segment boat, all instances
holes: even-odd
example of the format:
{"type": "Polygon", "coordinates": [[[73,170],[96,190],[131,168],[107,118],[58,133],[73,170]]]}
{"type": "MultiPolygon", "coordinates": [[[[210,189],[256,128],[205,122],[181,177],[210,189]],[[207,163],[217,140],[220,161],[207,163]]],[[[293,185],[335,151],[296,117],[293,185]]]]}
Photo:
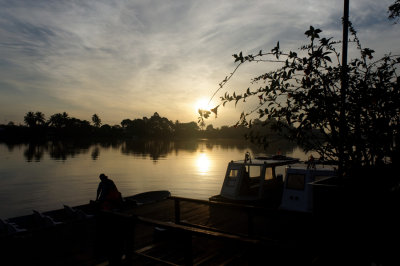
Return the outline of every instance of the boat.
{"type": "Polygon", "coordinates": [[[337,167],[330,162],[318,161],[311,157],[308,162],[302,162],[298,159],[279,155],[251,158],[247,151],[244,160],[233,161],[229,162],[224,180],[222,186],[220,194],[210,197],[209,201],[217,201],[244,204],[272,208],[290,211],[305,212],[312,212],[314,204],[313,197],[314,184],[326,179],[337,176],[337,167]]]}
{"type": "Polygon", "coordinates": [[[119,247],[120,243],[112,243],[120,241],[127,227],[121,225],[117,218],[109,219],[105,218],[110,213],[123,213],[163,201],[170,197],[171,193],[165,190],[150,191],[129,196],[123,198],[123,204],[117,208],[109,211],[100,210],[97,202],[91,201],[87,204],[75,206],[64,205],[59,209],[48,211],[33,210],[30,214],[0,220],[0,248],[3,252],[2,262],[6,265],[98,265],[110,260],[110,250],[114,247],[119,247]]]}

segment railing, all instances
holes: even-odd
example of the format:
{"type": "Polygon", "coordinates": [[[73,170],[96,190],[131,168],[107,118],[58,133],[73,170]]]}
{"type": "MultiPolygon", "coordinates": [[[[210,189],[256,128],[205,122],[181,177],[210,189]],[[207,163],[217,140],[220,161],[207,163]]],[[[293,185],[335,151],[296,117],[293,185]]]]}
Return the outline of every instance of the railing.
{"type": "MultiPolygon", "coordinates": [[[[142,224],[162,228],[171,232],[175,240],[178,239],[183,243],[184,265],[193,265],[192,246],[192,237],[195,236],[222,241],[226,241],[243,245],[259,245],[263,242],[261,240],[229,233],[221,232],[214,230],[209,230],[209,228],[200,228],[197,226],[192,226],[188,224],[182,224],[170,223],[143,217],[113,212],[103,211],[102,214],[105,219],[110,219],[105,223],[109,226],[118,226],[121,228],[125,228],[123,236],[125,240],[119,239],[117,240],[126,242],[126,250],[127,248],[126,260],[129,264],[133,262],[133,254],[145,257],[154,261],[168,265],[174,265],[174,263],[144,254],[135,249],[134,241],[135,237],[134,231],[137,224],[142,224]]],[[[180,201],[185,199],[180,198],[176,198],[176,200],[178,206],[180,201]]]]}
{"type": "MultiPolygon", "coordinates": [[[[174,202],[175,224],[182,224],[181,219],[181,210],[180,206],[182,201],[197,203],[212,206],[224,208],[228,208],[243,212],[247,214],[247,236],[254,236],[254,224],[253,220],[256,215],[276,215],[279,211],[275,209],[270,209],[248,205],[224,202],[212,201],[195,199],[182,197],[172,196],[168,198],[175,201],[174,202]]],[[[212,230],[211,228],[208,229],[212,230]]]]}
{"type": "Polygon", "coordinates": [[[254,216],[258,216],[278,215],[279,210],[240,204],[203,200],[172,196],[166,199],[174,201],[174,223],[167,222],[139,216],[115,212],[102,212],[104,216],[110,218],[106,223],[107,227],[112,225],[124,228],[121,235],[122,241],[126,243],[126,251],[127,249],[126,259],[128,263],[133,262],[133,254],[151,259],[155,262],[173,266],[174,262],[164,261],[159,258],[151,256],[140,251],[147,249],[142,247],[139,249],[135,250],[135,231],[136,225],[144,225],[161,228],[168,231],[170,237],[166,240],[177,240],[182,243],[180,252],[183,252],[184,262],[185,265],[193,265],[192,246],[192,241],[194,236],[221,241],[226,241],[229,243],[235,243],[246,246],[250,245],[256,248],[264,247],[287,248],[289,244],[285,242],[254,235],[254,216]],[[246,213],[247,217],[247,234],[232,233],[215,228],[202,225],[192,224],[181,220],[181,206],[182,202],[190,202],[227,209],[228,208],[246,213]]]}

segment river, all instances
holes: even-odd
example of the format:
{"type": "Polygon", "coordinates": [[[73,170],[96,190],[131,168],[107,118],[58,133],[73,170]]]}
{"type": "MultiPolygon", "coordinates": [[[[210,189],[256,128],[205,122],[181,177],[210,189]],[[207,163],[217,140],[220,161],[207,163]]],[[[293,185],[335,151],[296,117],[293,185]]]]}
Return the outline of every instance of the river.
{"type": "Polygon", "coordinates": [[[173,195],[201,199],[206,199],[220,192],[228,161],[243,159],[246,151],[250,152],[253,157],[277,154],[281,154],[306,160],[308,155],[298,147],[283,141],[274,142],[265,151],[246,141],[230,140],[189,140],[187,141],[124,141],[95,143],[77,142],[57,142],[10,144],[0,143],[0,218],[4,219],[32,213],[32,210],[45,211],[62,208],[64,204],[72,206],[88,203],[95,198],[100,173],[104,173],[115,182],[123,196],[154,190],[169,190],[173,195]]]}

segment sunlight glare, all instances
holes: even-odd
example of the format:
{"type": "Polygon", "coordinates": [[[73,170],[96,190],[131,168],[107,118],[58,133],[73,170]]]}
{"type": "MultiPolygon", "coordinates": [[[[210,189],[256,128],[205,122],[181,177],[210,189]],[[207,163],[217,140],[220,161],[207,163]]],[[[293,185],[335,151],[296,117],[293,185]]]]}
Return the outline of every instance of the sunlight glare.
{"type": "Polygon", "coordinates": [[[202,176],[208,173],[209,171],[210,165],[211,163],[209,159],[205,153],[202,153],[198,155],[197,160],[197,164],[198,170],[202,176]]]}
{"type": "Polygon", "coordinates": [[[198,112],[199,109],[205,110],[209,110],[210,108],[208,103],[209,101],[207,99],[203,98],[201,99],[199,99],[196,103],[195,107],[195,111],[198,112]]]}

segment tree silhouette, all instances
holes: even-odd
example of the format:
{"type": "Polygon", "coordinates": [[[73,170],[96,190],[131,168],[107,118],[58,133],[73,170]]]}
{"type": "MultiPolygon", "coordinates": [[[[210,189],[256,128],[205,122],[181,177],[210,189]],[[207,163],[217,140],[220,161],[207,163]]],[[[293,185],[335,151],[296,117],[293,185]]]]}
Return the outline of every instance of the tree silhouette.
{"type": "Polygon", "coordinates": [[[389,19],[396,20],[394,19],[398,20],[400,16],[400,0],[396,0],[395,3],[390,6],[389,6],[388,10],[389,14],[389,19]]]}
{"type": "MultiPolygon", "coordinates": [[[[253,78],[252,84],[261,84],[259,88],[248,89],[243,93],[225,93],[221,98],[221,104],[244,102],[249,98],[257,98],[258,104],[249,112],[243,112],[236,125],[252,127],[252,117],[257,116],[266,123],[272,119],[277,121],[276,126],[277,130],[285,130],[288,138],[297,140],[300,144],[316,151],[324,158],[335,159],[340,157],[339,149],[344,148],[343,169],[356,165],[376,165],[381,163],[389,157],[393,162],[399,153],[399,147],[394,144],[400,142],[400,95],[399,84],[400,80],[397,76],[396,68],[400,62],[400,56],[387,55],[373,62],[373,50],[362,47],[357,37],[356,32],[350,23],[349,27],[360,56],[352,60],[347,67],[348,82],[349,88],[345,95],[345,116],[346,132],[345,136],[340,135],[342,96],[340,88],[343,71],[339,53],[335,47],[341,42],[327,38],[320,38],[321,30],[311,27],[305,33],[311,43],[300,47],[300,55],[293,51],[283,52],[280,48],[279,43],[269,52],[260,51],[257,55],[250,54],[246,56],[241,53],[232,55],[238,64],[231,75],[225,78],[220,85],[220,89],[229,81],[239,67],[245,63],[260,62],[281,62],[281,67],[253,78]]],[[[259,143],[265,143],[269,140],[263,136],[258,136],[259,143]]]]}
{"type": "Polygon", "coordinates": [[[156,111],[151,118],[147,121],[146,126],[146,130],[148,134],[149,135],[155,137],[166,137],[171,136],[174,131],[173,124],[174,126],[173,122],[164,117],[161,117],[156,111]]]}
{"type": "Polygon", "coordinates": [[[25,124],[32,128],[37,126],[40,125],[44,125],[45,123],[45,117],[43,113],[41,112],[34,112],[30,111],[24,116],[24,120],[25,124]]]}
{"type": "Polygon", "coordinates": [[[44,113],[29,111],[24,117],[25,124],[31,129],[27,131],[25,126],[16,126],[11,122],[7,125],[0,125],[0,138],[7,139],[19,138],[23,139],[44,138],[58,139],[69,138],[100,138],[104,140],[105,138],[116,139],[134,138],[153,139],[168,139],[177,138],[181,139],[196,138],[242,138],[249,131],[243,127],[224,127],[219,129],[209,125],[206,130],[200,131],[199,125],[195,122],[181,123],[177,120],[174,124],[172,121],[156,112],[150,118],[144,117],[141,119],[125,119],[121,121],[121,126],[116,125],[112,126],[105,124],[93,130],[95,126],[88,121],[72,117],[65,112],[52,114],[46,122],[44,113]]]}
{"type": "Polygon", "coordinates": [[[48,122],[50,126],[57,127],[55,128],[60,128],[67,127],[69,119],[70,119],[67,113],[65,112],[61,113],[57,113],[51,116],[48,122]]]}
{"type": "Polygon", "coordinates": [[[41,112],[40,113],[39,111],[35,113],[35,123],[38,125],[44,125],[46,121],[45,119],[45,115],[41,112]]]}
{"type": "Polygon", "coordinates": [[[102,124],[101,121],[100,117],[96,114],[93,114],[92,119],[92,121],[95,127],[99,128],[101,125],[102,124]]]}
{"type": "Polygon", "coordinates": [[[34,127],[36,125],[36,121],[34,112],[30,111],[24,116],[24,121],[26,125],[30,127],[34,127]]]}
{"type": "Polygon", "coordinates": [[[121,121],[121,125],[123,128],[127,128],[128,127],[132,124],[132,120],[130,119],[125,119],[121,121]]]}

